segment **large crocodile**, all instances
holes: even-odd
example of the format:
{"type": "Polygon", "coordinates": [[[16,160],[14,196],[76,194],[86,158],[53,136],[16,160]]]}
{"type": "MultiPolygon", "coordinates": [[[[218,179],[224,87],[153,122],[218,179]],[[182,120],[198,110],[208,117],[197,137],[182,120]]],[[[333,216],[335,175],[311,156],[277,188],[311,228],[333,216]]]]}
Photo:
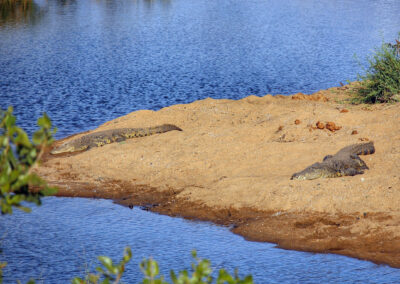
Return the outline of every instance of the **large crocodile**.
{"type": "Polygon", "coordinates": [[[344,176],[353,176],[359,174],[363,174],[365,169],[369,169],[366,163],[357,155],[366,155],[375,153],[375,148],[373,142],[369,142],[367,143],[350,145],[343,148],[334,155],[326,155],[322,162],[318,162],[313,164],[302,171],[299,172],[292,175],[291,179],[306,180],[310,180],[320,178],[328,178],[344,176]]]}
{"type": "Polygon", "coordinates": [[[73,152],[87,150],[94,147],[99,147],[115,142],[120,142],[130,138],[141,137],[147,136],[159,133],[162,133],[174,130],[183,131],[178,127],[171,124],[164,124],[159,126],[143,128],[124,128],[107,130],[93,133],[85,135],[79,138],[66,142],[59,147],[54,149],[49,153],[53,154],[57,154],[69,152],[73,152]]]}

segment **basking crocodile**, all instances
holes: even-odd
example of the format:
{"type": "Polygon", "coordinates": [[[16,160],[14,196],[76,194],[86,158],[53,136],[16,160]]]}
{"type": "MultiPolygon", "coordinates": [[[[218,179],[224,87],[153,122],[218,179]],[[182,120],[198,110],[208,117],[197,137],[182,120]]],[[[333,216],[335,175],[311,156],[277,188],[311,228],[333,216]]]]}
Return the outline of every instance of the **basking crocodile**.
{"type": "Polygon", "coordinates": [[[369,142],[367,143],[350,145],[343,148],[334,155],[327,155],[322,162],[318,162],[313,164],[302,171],[299,172],[292,175],[291,179],[306,180],[310,180],[320,178],[328,178],[344,176],[353,176],[359,174],[363,174],[365,169],[369,169],[366,164],[358,155],[366,155],[375,153],[375,148],[373,142],[369,142]]]}
{"type": "Polygon", "coordinates": [[[110,143],[119,142],[123,141],[130,138],[141,137],[147,136],[159,133],[162,133],[174,130],[183,131],[179,127],[169,124],[164,124],[159,126],[144,128],[124,128],[107,130],[93,133],[85,135],[79,138],[66,142],[59,147],[54,149],[49,153],[53,154],[57,154],[69,152],[73,152],[87,150],[94,147],[100,147],[110,143]]]}

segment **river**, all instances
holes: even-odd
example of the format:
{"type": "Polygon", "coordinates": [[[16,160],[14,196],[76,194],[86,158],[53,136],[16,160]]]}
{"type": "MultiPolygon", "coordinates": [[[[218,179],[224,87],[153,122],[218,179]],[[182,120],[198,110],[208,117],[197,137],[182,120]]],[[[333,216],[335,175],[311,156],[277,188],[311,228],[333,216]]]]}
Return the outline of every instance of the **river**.
{"type": "MultiPolygon", "coordinates": [[[[400,30],[400,2],[396,0],[375,1],[371,0],[288,0],[214,0],[80,0],[37,0],[30,5],[0,8],[0,107],[14,106],[19,124],[31,133],[35,130],[35,121],[45,110],[59,129],[57,138],[93,128],[109,120],[139,109],[157,109],[179,103],[187,103],[208,97],[237,99],[250,95],[309,93],[356,79],[366,65],[366,58],[383,40],[392,41],[400,30]]],[[[257,283],[336,283],[340,282],[391,283],[400,281],[400,271],[391,268],[336,255],[311,254],[277,249],[270,244],[248,242],[230,233],[227,228],[157,215],[137,209],[131,210],[108,201],[60,198],[45,198],[43,206],[36,208],[29,215],[18,212],[11,216],[0,216],[2,259],[9,262],[5,272],[5,284],[14,279],[26,280],[37,276],[46,283],[65,283],[74,276],[82,275],[83,264],[93,264],[96,255],[106,254],[119,259],[126,244],[132,246],[134,257],[128,269],[125,281],[135,283],[141,278],[137,263],[144,257],[152,256],[159,261],[166,276],[169,268],[182,269],[190,264],[190,251],[195,248],[201,257],[210,258],[215,267],[238,268],[242,275],[252,273],[257,283]]]]}

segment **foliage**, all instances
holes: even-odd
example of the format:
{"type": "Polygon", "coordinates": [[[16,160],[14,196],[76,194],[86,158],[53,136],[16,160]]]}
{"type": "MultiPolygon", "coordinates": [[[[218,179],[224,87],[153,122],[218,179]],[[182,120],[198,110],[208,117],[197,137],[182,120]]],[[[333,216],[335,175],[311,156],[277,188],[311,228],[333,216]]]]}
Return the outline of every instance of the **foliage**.
{"type": "Polygon", "coordinates": [[[12,214],[12,208],[15,207],[30,213],[30,208],[22,206],[22,202],[31,202],[40,205],[41,203],[40,197],[53,194],[55,193],[55,189],[47,186],[45,182],[32,171],[43,154],[45,147],[49,145],[53,140],[52,136],[57,129],[52,129],[51,121],[45,113],[37,122],[40,129],[34,133],[31,141],[24,130],[16,126],[16,117],[12,114],[13,110],[10,106],[7,111],[0,110],[0,205],[2,214],[12,214]],[[42,189],[37,192],[32,192],[30,189],[31,185],[42,189]]]}
{"type": "MultiPolygon", "coordinates": [[[[235,269],[234,277],[231,275],[223,269],[219,270],[218,276],[215,282],[212,274],[212,270],[210,261],[206,259],[199,259],[197,256],[196,251],[192,251],[192,255],[196,262],[192,264],[192,272],[191,276],[187,270],[179,271],[178,277],[172,269],[170,272],[170,276],[173,284],[209,284],[213,283],[220,284],[226,283],[227,284],[249,284],[253,283],[252,276],[248,275],[244,279],[240,279],[235,269]]],[[[141,262],[140,267],[145,276],[145,278],[142,283],[145,284],[169,284],[163,280],[164,276],[157,277],[159,273],[159,270],[157,262],[151,259],[146,259],[141,262]]]]}
{"type": "MultiPolygon", "coordinates": [[[[210,261],[206,259],[199,259],[195,251],[193,251],[192,255],[196,262],[192,264],[192,271],[191,275],[187,270],[180,271],[178,275],[172,270],[170,272],[170,276],[173,284],[209,284],[213,283],[220,284],[252,284],[253,282],[252,277],[249,275],[242,279],[238,275],[236,270],[233,276],[231,275],[223,269],[219,270],[218,277],[214,280],[210,261]]],[[[74,278],[72,281],[73,284],[97,284],[99,283],[106,284],[110,283],[117,284],[120,280],[125,268],[125,264],[131,259],[131,251],[129,247],[124,250],[125,252],[123,258],[119,264],[115,265],[110,258],[102,256],[98,258],[104,267],[97,267],[98,274],[89,273],[84,279],[78,278],[74,278]],[[102,277],[105,279],[101,282],[99,282],[102,277]]],[[[140,268],[144,276],[142,284],[168,284],[168,282],[164,281],[164,276],[159,276],[159,267],[158,262],[150,258],[148,259],[144,259],[140,264],[140,268]]]]}
{"type": "Polygon", "coordinates": [[[124,255],[122,259],[118,264],[114,264],[110,257],[104,256],[98,256],[98,260],[102,263],[103,267],[98,267],[95,269],[99,272],[96,274],[90,273],[86,275],[84,279],[77,277],[72,280],[72,284],[86,284],[84,283],[96,284],[100,283],[104,284],[115,283],[119,283],[125,269],[125,264],[129,262],[132,256],[131,250],[128,246],[124,251],[124,255]],[[102,282],[99,282],[101,278],[104,278],[102,282]]]}
{"type": "Polygon", "coordinates": [[[383,43],[381,47],[375,50],[375,55],[371,58],[368,59],[369,65],[365,76],[358,76],[361,81],[361,85],[357,88],[357,92],[353,99],[353,103],[380,103],[400,101],[400,32],[395,44],[387,43],[383,43]]]}

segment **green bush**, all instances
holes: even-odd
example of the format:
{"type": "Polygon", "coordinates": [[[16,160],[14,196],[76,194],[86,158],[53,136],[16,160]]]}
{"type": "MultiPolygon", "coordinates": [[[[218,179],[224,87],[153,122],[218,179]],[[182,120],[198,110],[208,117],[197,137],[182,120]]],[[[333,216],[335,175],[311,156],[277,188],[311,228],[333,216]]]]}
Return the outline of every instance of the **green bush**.
{"type": "Polygon", "coordinates": [[[40,197],[53,194],[55,193],[55,189],[47,186],[45,182],[32,171],[42,156],[45,148],[53,141],[52,135],[55,133],[56,129],[52,129],[51,121],[45,113],[42,117],[38,119],[37,123],[40,129],[34,133],[31,141],[24,130],[16,126],[16,117],[12,114],[13,110],[10,106],[7,111],[0,110],[0,204],[1,214],[12,214],[12,208],[15,207],[23,210],[29,212],[30,208],[22,206],[22,202],[32,202],[40,205],[40,197]],[[33,192],[29,189],[33,186],[42,190],[33,192]]]}
{"type": "MultiPolygon", "coordinates": [[[[223,269],[219,270],[217,278],[212,277],[212,270],[210,261],[206,259],[199,259],[197,256],[196,251],[192,251],[192,255],[195,261],[192,265],[191,274],[186,270],[180,271],[177,275],[172,269],[170,272],[170,276],[173,284],[209,284],[213,283],[220,284],[253,284],[252,276],[248,275],[241,279],[238,275],[236,270],[233,276],[231,275],[223,269]]],[[[72,280],[72,284],[107,284],[111,283],[118,284],[125,269],[125,264],[130,261],[132,254],[130,248],[126,247],[122,260],[118,264],[114,264],[112,260],[109,257],[103,256],[98,257],[103,267],[97,267],[98,274],[90,273],[87,274],[84,279],[80,278],[75,278],[72,280]]],[[[159,266],[157,262],[151,258],[149,259],[144,259],[140,264],[140,268],[145,277],[140,284],[170,284],[164,280],[164,276],[159,275],[159,266]]]]}
{"type": "Polygon", "coordinates": [[[400,101],[400,32],[395,44],[383,43],[381,47],[376,49],[373,57],[368,59],[369,65],[368,69],[366,71],[366,75],[362,76],[359,75],[359,81],[361,78],[361,85],[355,90],[357,91],[353,99],[353,103],[383,103],[400,101]]]}

